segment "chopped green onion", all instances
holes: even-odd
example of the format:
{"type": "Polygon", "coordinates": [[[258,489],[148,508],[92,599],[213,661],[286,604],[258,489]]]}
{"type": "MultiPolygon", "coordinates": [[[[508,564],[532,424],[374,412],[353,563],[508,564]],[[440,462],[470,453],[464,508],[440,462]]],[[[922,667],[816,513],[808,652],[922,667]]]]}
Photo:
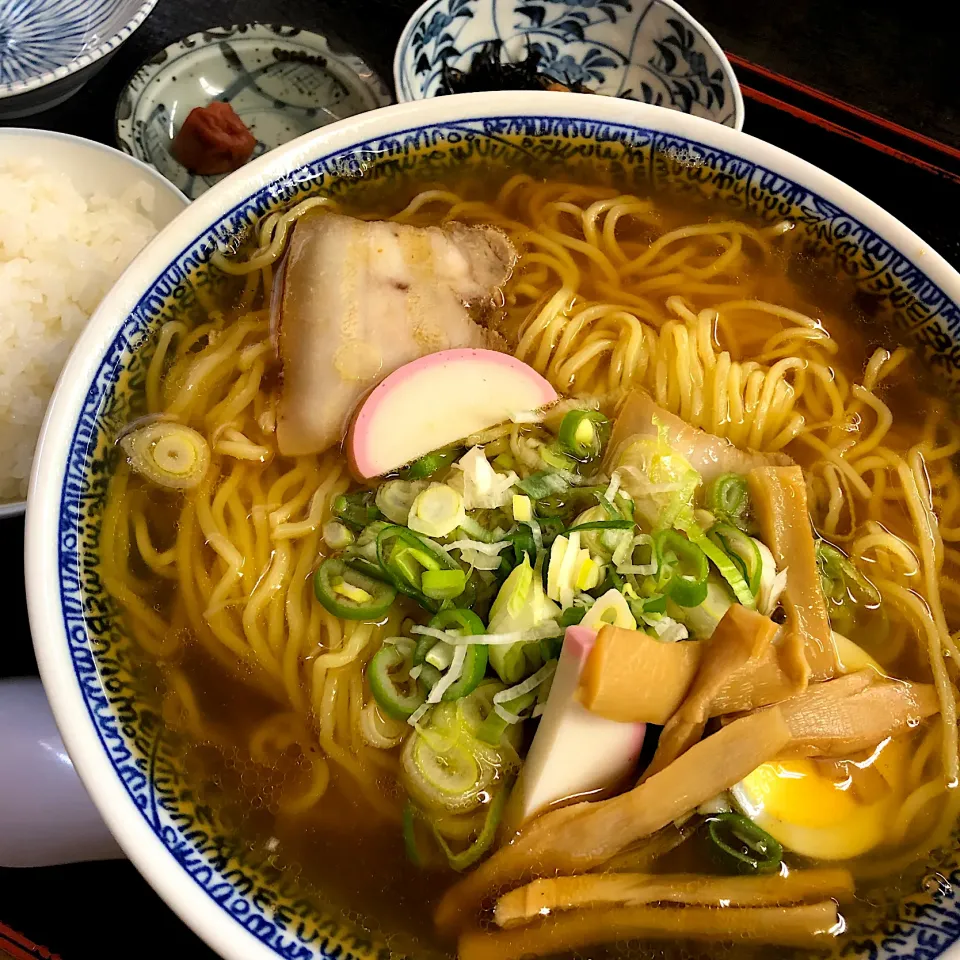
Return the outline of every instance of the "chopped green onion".
{"type": "Polygon", "coordinates": [[[332,509],[333,514],[351,528],[360,531],[370,523],[382,519],[382,515],[375,502],[375,495],[373,491],[360,491],[350,494],[343,494],[336,497],[333,502],[332,509]]]}
{"type": "Polygon", "coordinates": [[[534,566],[530,566],[528,555],[512,569],[500,588],[489,612],[488,635],[483,641],[489,644],[491,635],[504,634],[516,638],[516,644],[502,644],[490,652],[490,664],[501,679],[508,683],[516,682],[540,665],[539,642],[542,637],[561,632],[552,619],[561,611],[545,596],[541,572],[543,557],[542,553],[534,566]],[[539,632],[548,627],[548,633],[539,632]]]}
{"type": "Polygon", "coordinates": [[[562,611],[558,621],[561,627],[565,628],[579,624],[582,620],[587,612],[587,608],[583,606],[575,606],[568,607],[562,611]]]}
{"type": "Polygon", "coordinates": [[[654,541],[658,561],[659,581],[663,590],[674,602],[683,607],[697,607],[706,597],[709,566],[704,550],[673,529],[668,529],[657,534],[654,541]]]}
{"type": "Polygon", "coordinates": [[[661,619],[667,613],[667,597],[663,594],[657,594],[653,596],[627,600],[632,613],[638,622],[650,623],[652,621],[661,619]]]}
{"type": "Polygon", "coordinates": [[[668,616],[653,619],[649,622],[649,626],[661,642],[675,642],[689,638],[689,632],[686,625],[668,616]]]}
{"type": "Polygon", "coordinates": [[[498,646],[503,647],[518,643],[530,644],[539,642],[543,638],[561,635],[563,631],[553,619],[549,619],[527,629],[482,634],[474,639],[450,633],[444,633],[425,627],[416,626],[411,628],[411,633],[428,636],[438,634],[437,639],[442,639],[454,646],[468,644],[472,642],[479,643],[493,647],[498,646]]]}
{"type": "Polygon", "coordinates": [[[450,867],[456,871],[461,872],[474,865],[487,851],[493,843],[505,807],[509,792],[506,785],[503,785],[489,802],[482,829],[474,841],[463,851],[455,852],[450,848],[446,840],[438,830],[434,829],[434,837],[446,856],[450,867]]]}
{"type": "Polygon", "coordinates": [[[760,571],[760,581],[757,596],[757,610],[764,616],[771,616],[779,604],[780,598],[787,585],[787,569],[778,572],[775,559],[767,546],[757,538],[750,538],[761,556],[760,571]]]}
{"type": "Polygon", "coordinates": [[[827,599],[840,599],[845,591],[845,582],[847,571],[844,567],[851,562],[836,548],[824,541],[820,540],[816,543],[815,552],[821,584],[822,592],[827,599]]]}
{"type": "Polygon", "coordinates": [[[596,631],[605,625],[612,625],[626,629],[633,630],[637,629],[637,623],[622,592],[616,589],[609,589],[596,600],[582,620],[581,625],[596,631]]]}
{"type": "Polygon", "coordinates": [[[488,661],[488,652],[487,647],[481,644],[471,644],[465,648],[466,652],[465,659],[458,679],[444,691],[442,698],[445,701],[454,701],[462,698],[473,692],[483,679],[486,672],[488,661]]]}
{"type": "MultiPolygon", "coordinates": [[[[528,527],[532,535],[535,549],[538,557],[544,546],[543,534],[540,522],[536,519],[532,517],[522,524],[528,527]]],[[[534,562],[536,562],[536,557],[534,557],[534,562]]]]}
{"type": "MultiPolygon", "coordinates": [[[[503,734],[511,724],[502,714],[491,710],[477,731],[478,739],[495,746],[500,744],[503,734]]],[[[537,699],[537,693],[530,692],[500,705],[504,712],[511,713],[519,719],[522,719],[522,713],[533,706],[537,699]]]]}
{"type": "Polygon", "coordinates": [[[459,527],[465,519],[464,501],[460,494],[449,485],[440,483],[431,483],[428,487],[417,495],[410,506],[407,523],[410,529],[422,534],[433,537],[446,537],[459,527]]]}
{"type": "Polygon", "coordinates": [[[701,475],[673,445],[670,430],[655,414],[651,419],[657,436],[647,435],[633,438],[618,451],[618,470],[622,478],[630,477],[630,491],[634,498],[635,518],[642,522],[642,526],[657,531],[673,527],[684,529],[687,523],[693,520],[694,498],[701,481],[701,475]]]}
{"type": "Polygon", "coordinates": [[[606,577],[599,587],[587,591],[588,595],[598,598],[608,593],[611,588],[622,593],[627,586],[627,582],[623,576],[620,576],[612,565],[606,565],[606,577]]]}
{"type": "Polygon", "coordinates": [[[323,540],[331,550],[337,551],[342,550],[351,545],[355,539],[354,533],[342,522],[335,520],[330,520],[323,526],[322,531],[323,540]]]}
{"type": "MultiPolygon", "coordinates": [[[[473,610],[485,617],[492,595],[496,589],[496,583],[493,576],[484,572],[472,571],[468,576],[465,590],[455,601],[460,608],[473,610]],[[493,585],[488,586],[482,577],[488,577],[493,581],[493,585]]],[[[443,608],[448,606],[449,602],[442,604],[443,608]]]]}
{"type": "Polygon", "coordinates": [[[361,587],[357,586],[350,582],[341,578],[337,578],[333,582],[332,592],[338,596],[346,598],[356,604],[361,605],[369,603],[372,599],[372,595],[361,587]]]}
{"type": "Polygon", "coordinates": [[[635,524],[630,520],[622,519],[620,520],[609,520],[591,521],[574,525],[566,530],[565,534],[577,531],[618,530],[632,530],[635,524]]]}
{"type": "MultiPolygon", "coordinates": [[[[556,637],[542,638],[539,643],[541,659],[545,662],[558,659],[562,650],[563,638],[561,635],[556,637]]],[[[572,610],[577,608],[568,608],[572,610]]]]}
{"type": "Polygon", "coordinates": [[[381,530],[377,538],[377,556],[380,564],[398,590],[414,599],[427,609],[436,612],[439,603],[424,593],[421,580],[424,570],[460,570],[460,565],[441,548],[428,542],[405,527],[398,525],[390,525],[381,530]]]}
{"type": "Polygon", "coordinates": [[[556,472],[548,471],[541,471],[532,474],[517,484],[520,489],[533,500],[541,500],[553,494],[560,493],[567,490],[570,484],[556,472]]]}
{"type": "Polygon", "coordinates": [[[437,638],[429,636],[421,636],[417,642],[414,651],[412,661],[413,666],[422,666],[426,661],[426,656],[436,643],[441,642],[437,638]]]}
{"type": "Polygon", "coordinates": [[[532,529],[526,525],[522,525],[507,538],[512,541],[515,565],[523,562],[524,556],[528,557],[531,563],[536,562],[537,551],[532,529]]]}
{"type": "Polygon", "coordinates": [[[529,522],[533,519],[532,506],[530,498],[524,495],[519,495],[515,494],[512,498],[512,513],[513,517],[516,522],[529,522]]]}
{"type": "Polygon", "coordinates": [[[546,517],[538,520],[541,533],[542,550],[550,547],[557,536],[562,535],[564,527],[563,521],[558,518],[546,517]]]}
{"type": "Polygon", "coordinates": [[[586,410],[572,410],[564,416],[559,432],[559,442],[574,458],[582,462],[589,462],[599,458],[610,432],[610,422],[604,415],[596,411],[586,410]]]}
{"type": "Polygon", "coordinates": [[[431,646],[424,658],[424,662],[433,666],[441,671],[448,669],[453,662],[454,650],[450,645],[442,641],[438,641],[431,646]]]}
{"type": "MultiPolygon", "coordinates": [[[[452,645],[431,635],[422,635],[416,646],[413,656],[413,666],[423,666],[418,679],[430,691],[441,678],[441,671],[448,668],[453,658],[452,645]],[[446,650],[452,653],[447,657],[446,650]]],[[[467,652],[459,678],[443,695],[442,700],[451,701],[464,697],[474,690],[483,678],[488,662],[488,652],[485,646],[473,644],[467,647],[467,652]]],[[[454,629],[462,636],[481,636],[485,631],[483,623],[473,610],[451,607],[441,611],[431,619],[427,629],[434,633],[454,629]]]]}
{"type": "Polygon", "coordinates": [[[411,673],[418,671],[417,678],[419,682],[427,692],[428,694],[432,692],[437,683],[442,679],[442,671],[437,667],[432,664],[426,663],[412,669],[411,673]]]}
{"type": "Polygon", "coordinates": [[[698,639],[707,639],[711,637],[719,623],[734,601],[728,586],[717,575],[712,573],[708,581],[708,589],[706,599],[697,608],[674,608],[667,610],[687,626],[693,636],[698,639]]]}
{"type": "Polygon", "coordinates": [[[828,614],[833,628],[843,634],[868,630],[875,643],[880,643],[890,626],[881,601],[881,596],[875,586],[854,564],[849,558],[838,549],[825,541],[818,540],[816,546],[816,556],[821,586],[827,606],[828,614]]]}
{"type": "MultiPolygon", "coordinates": [[[[468,695],[477,687],[484,676],[488,661],[488,652],[486,647],[480,644],[472,644],[454,648],[451,662],[440,679],[430,685],[430,693],[426,702],[454,701],[468,695]]],[[[424,666],[421,677],[428,667],[436,667],[429,663],[429,658],[436,648],[427,654],[428,661],[424,666]]]]}
{"type": "Polygon", "coordinates": [[[731,588],[738,602],[752,610],[756,608],[756,598],[741,572],[740,566],[730,559],[726,552],[709,539],[696,524],[690,524],[687,529],[688,534],[701,548],[708,558],[731,588]]]}
{"type": "Polygon", "coordinates": [[[314,590],[316,598],[332,615],[351,620],[378,620],[387,612],[396,598],[397,590],[393,585],[373,578],[349,566],[342,559],[330,558],[323,561],[314,576],[314,590]]]}
{"type": "Polygon", "coordinates": [[[609,484],[602,498],[612,505],[612,504],[620,489],[621,477],[619,470],[613,470],[609,484]]]}
{"type": "Polygon", "coordinates": [[[514,683],[537,667],[539,659],[539,640],[535,643],[528,644],[517,642],[511,645],[498,645],[492,648],[489,655],[491,666],[499,678],[506,683],[514,683]],[[531,655],[535,662],[531,665],[531,655]]]}
{"type": "MultiPolygon", "coordinates": [[[[557,667],[557,660],[550,660],[528,677],[516,685],[498,692],[494,695],[493,700],[494,707],[504,709],[505,704],[529,693],[553,677],[557,667]]],[[[508,719],[508,723],[517,721],[508,719]]]]}
{"type": "Polygon", "coordinates": [[[354,530],[361,530],[368,524],[384,518],[376,503],[376,493],[372,490],[359,490],[354,493],[343,493],[333,499],[333,515],[354,530]]]}
{"type": "Polygon", "coordinates": [[[713,848],[714,855],[719,864],[727,869],[740,874],[756,874],[773,873],[780,870],[783,853],[783,848],[777,840],[745,816],[733,812],[716,814],[707,819],[707,834],[713,848]]]}
{"type": "Polygon", "coordinates": [[[410,627],[410,632],[415,635],[431,638],[439,641],[452,643],[453,639],[458,639],[465,636],[469,637],[471,634],[464,634],[459,631],[447,631],[427,626],[414,625],[410,627]]]}
{"type": "Polygon", "coordinates": [[[819,540],[816,545],[816,557],[824,594],[829,600],[842,601],[845,597],[847,590],[852,589],[861,595],[860,599],[870,605],[878,605],[881,601],[881,597],[877,589],[856,567],[847,556],[835,547],[823,540],[819,540]]]}
{"type": "Polygon", "coordinates": [[[726,473],[715,478],[709,485],[706,492],[706,507],[719,521],[728,523],[747,533],[755,532],[751,514],[751,505],[746,477],[733,473],[726,473]]]}
{"type": "Polygon", "coordinates": [[[584,592],[600,585],[603,565],[595,561],[590,555],[584,556],[582,558],[576,571],[573,584],[575,591],[584,592]]]}
{"type": "Polygon", "coordinates": [[[551,494],[538,500],[535,505],[536,514],[539,520],[555,520],[559,523],[561,531],[578,511],[570,501],[566,494],[551,494]]]}
{"type": "Polygon", "coordinates": [[[378,520],[369,524],[360,531],[353,545],[349,548],[372,562],[377,562],[376,541],[380,532],[391,524],[383,520],[378,520]]]}
{"type": "Polygon", "coordinates": [[[197,431],[176,421],[165,419],[154,419],[125,433],[118,440],[133,470],[155,485],[171,490],[186,490],[198,486],[204,478],[210,463],[210,448],[205,438],[197,431]]]}
{"type": "Polygon", "coordinates": [[[595,504],[577,515],[568,529],[563,533],[568,534],[572,531],[582,532],[581,541],[583,546],[590,550],[591,556],[602,561],[613,561],[615,565],[618,553],[622,555],[629,550],[634,525],[632,521],[614,512],[612,518],[602,504],[595,504]]]}
{"type": "Polygon", "coordinates": [[[442,547],[447,553],[458,548],[464,556],[467,552],[478,553],[488,557],[496,557],[510,546],[511,542],[507,537],[495,543],[487,543],[483,541],[465,540],[457,540],[442,547]]]}
{"type": "Polygon", "coordinates": [[[623,516],[610,499],[603,494],[598,493],[596,498],[599,504],[605,512],[607,516],[614,520],[620,520],[623,516]]]}
{"type": "MultiPolygon", "coordinates": [[[[494,749],[476,739],[471,724],[471,717],[479,724],[486,712],[482,709],[487,700],[486,693],[478,690],[471,696],[455,702],[441,702],[432,706],[426,720],[416,727],[416,733],[406,738],[401,756],[401,768],[404,785],[413,800],[429,811],[460,813],[475,809],[492,790],[495,782],[505,774],[504,763],[510,761],[494,749]]],[[[417,718],[419,711],[408,719],[408,725],[417,718]]]]}
{"type": "Polygon", "coordinates": [[[396,674],[405,668],[409,678],[409,668],[403,651],[393,644],[384,644],[372,658],[367,668],[366,675],[374,698],[383,712],[395,720],[406,720],[425,703],[426,695],[417,683],[409,683],[409,692],[404,692],[397,680],[396,674]]]}
{"type": "Polygon", "coordinates": [[[376,504],[381,513],[391,522],[406,525],[413,503],[427,486],[424,481],[410,482],[398,479],[391,479],[380,485],[376,492],[376,504]]]}
{"type": "Polygon", "coordinates": [[[494,529],[490,530],[483,526],[474,518],[467,515],[461,523],[460,528],[467,538],[477,540],[486,543],[495,543],[503,540],[505,536],[505,532],[500,526],[496,526],[494,529]]]}
{"type": "Polygon", "coordinates": [[[390,525],[384,521],[376,521],[367,525],[358,535],[355,542],[344,549],[340,557],[349,566],[368,576],[387,582],[391,582],[390,578],[380,564],[377,555],[377,537],[382,530],[390,525]]]}
{"type": "Polygon", "coordinates": [[[386,583],[391,583],[390,579],[382,568],[377,562],[368,560],[364,557],[354,553],[354,548],[350,547],[340,555],[340,559],[344,561],[349,568],[356,571],[361,574],[386,583]]]}
{"type": "Polygon", "coordinates": [[[763,566],[761,552],[755,541],[737,527],[727,523],[716,523],[709,532],[709,539],[722,549],[738,567],[754,597],[759,593],[763,566]]]}
{"type": "Polygon", "coordinates": [[[577,466],[577,462],[572,458],[562,449],[557,445],[551,444],[547,444],[540,447],[538,452],[541,460],[547,467],[558,471],[571,472],[575,470],[577,466]]]}
{"type": "Polygon", "coordinates": [[[593,588],[599,584],[599,572],[596,566],[590,559],[589,551],[580,545],[580,533],[573,531],[568,538],[563,536],[557,537],[551,548],[548,570],[547,585],[547,595],[552,600],[559,601],[561,609],[572,605],[574,593],[587,587],[593,588]],[[587,577],[591,576],[591,583],[578,584],[580,569],[589,562],[587,577]]]}
{"type": "Polygon", "coordinates": [[[428,866],[429,858],[423,850],[423,845],[417,835],[419,824],[427,828],[427,821],[419,809],[409,798],[404,805],[402,817],[402,833],[406,855],[413,865],[422,869],[428,866]]]}
{"type": "Polygon", "coordinates": [[[456,598],[462,594],[466,586],[466,573],[461,569],[451,570],[424,570],[421,576],[421,588],[426,596],[435,600],[448,600],[456,598]]]}
{"type": "Polygon", "coordinates": [[[662,615],[666,613],[667,609],[667,598],[663,595],[655,595],[643,599],[643,610],[646,615],[662,615]]]}
{"type": "Polygon", "coordinates": [[[618,546],[613,555],[613,561],[619,573],[643,576],[651,576],[657,573],[659,568],[659,561],[654,538],[648,534],[640,534],[631,538],[627,538],[625,543],[618,546]]]}
{"type": "Polygon", "coordinates": [[[451,446],[430,453],[418,459],[402,470],[400,474],[403,480],[420,480],[428,478],[454,462],[459,458],[463,451],[464,447],[451,446]]]}
{"type": "Polygon", "coordinates": [[[452,629],[459,630],[463,636],[485,634],[485,628],[480,618],[470,609],[451,607],[442,610],[428,622],[429,627],[439,630],[448,630],[452,629]]]}

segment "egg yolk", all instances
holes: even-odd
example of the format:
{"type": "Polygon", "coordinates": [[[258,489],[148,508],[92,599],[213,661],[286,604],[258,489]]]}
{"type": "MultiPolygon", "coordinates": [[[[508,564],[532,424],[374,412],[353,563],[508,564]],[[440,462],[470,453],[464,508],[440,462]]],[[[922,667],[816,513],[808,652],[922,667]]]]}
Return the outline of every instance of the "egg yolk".
{"type": "Polygon", "coordinates": [[[761,765],[732,790],[736,800],[746,814],[790,850],[805,856],[835,860],[858,856],[881,844],[885,838],[891,812],[899,797],[908,760],[906,744],[889,740],[869,759],[839,765],[807,758],[776,760],[761,765]]]}

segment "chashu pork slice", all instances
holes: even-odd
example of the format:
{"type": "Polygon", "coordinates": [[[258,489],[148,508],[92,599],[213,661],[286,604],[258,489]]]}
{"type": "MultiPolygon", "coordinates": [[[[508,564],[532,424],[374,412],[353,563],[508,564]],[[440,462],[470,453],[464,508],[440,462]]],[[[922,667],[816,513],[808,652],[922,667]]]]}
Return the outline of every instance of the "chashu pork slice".
{"type": "Polygon", "coordinates": [[[283,375],[277,405],[277,440],[280,453],[291,456],[319,453],[341,441],[356,405],[368,391],[398,367],[425,355],[452,348],[489,346],[487,332],[471,318],[470,307],[490,301],[511,274],[517,254],[508,238],[497,229],[452,222],[441,227],[419,227],[383,221],[365,221],[337,214],[325,213],[302,219],[294,229],[286,261],[279,315],[278,346],[283,375]]]}

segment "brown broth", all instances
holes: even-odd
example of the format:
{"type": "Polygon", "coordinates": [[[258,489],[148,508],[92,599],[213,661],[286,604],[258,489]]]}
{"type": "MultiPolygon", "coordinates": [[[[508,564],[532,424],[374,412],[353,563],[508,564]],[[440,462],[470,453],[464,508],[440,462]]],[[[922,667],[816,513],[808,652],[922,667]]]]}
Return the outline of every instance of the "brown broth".
{"type": "MultiPolygon", "coordinates": [[[[311,813],[297,817],[282,816],[276,806],[282,788],[305,778],[303,753],[292,747],[268,766],[251,761],[246,748],[250,731],[276,707],[271,698],[259,690],[252,671],[241,667],[232,673],[195,643],[188,642],[176,668],[188,676],[213,735],[209,739],[183,742],[184,763],[200,802],[210,807],[219,821],[253,849],[264,854],[286,879],[295,880],[316,901],[342,912],[403,950],[416,950],[419,957],[436,951],[430,935],[432,907],[454,877],[449,871],[422,873],[407,863],[398,823],[383,821],[370,810],[348,775],[334,767],[332,790],[311,813]]],[[[886,318],[856,294],[848,277],[826,273],[821,265],[800,253],[776,258],[768,270],[755,263],[741,278],[755,284],[756,296],[822,318],[842,348],[836,362],[849,378],[858,379],[874,345],[893,341],[886,318]]],[[[926,397],[916,368],[904,368],[883,391],[900,431],[918,430],[926,397]]],[[[587,953],[591,957],[715,957],[727,951],[714,948],[686,950],[683,946],[632,945],[587,953]]],[[[913,883],[913,877],[868,887],[847,915],[854,927],[913,883]]],[[[704,220],[705,215],[726,219],[728,214],[698,203],[659,198],[664,225],[671,227],[704,220]]],[[[713,870],[700,839],[693,839],[659,862],[657,870],[713,870]]],[[[905,654],[887,666],[906,678],[928,679],[924,658],[905,654]]],[[[158,500],[151,519],[161,547],[173,542],[172,514],[158,500]]],[[[498,170],[485,182],[453,185],[466,195],[489,198],[502,175],[498,170]]],[[[158,611],[166,608],[173,585],[161,580],[153,593],[158,611]]],[[[886,524],[895,531],[904,527],[907,517],[893,506],[886,524]]],[[[730,949],[739,957],[770,955],[767,947],[730,949]]],[[[870,631],[850,638],[871,650],[870,631]]],[[[397,792],[399,788],[384,776],[383,790],[397,792]]],[[[140,566],[133,574],[146,579],[150,571],[140,566]]],[[[220,308],[230,311],[232,292],[220,308]]],[[[363,193],[358,192],[357,207],[364,209],[363,193]]],[[[749,331],[744,332],[741,345],[749,345],[749,331]]],[[[397,196],[397,207],[407,198],[397,196]]]]}

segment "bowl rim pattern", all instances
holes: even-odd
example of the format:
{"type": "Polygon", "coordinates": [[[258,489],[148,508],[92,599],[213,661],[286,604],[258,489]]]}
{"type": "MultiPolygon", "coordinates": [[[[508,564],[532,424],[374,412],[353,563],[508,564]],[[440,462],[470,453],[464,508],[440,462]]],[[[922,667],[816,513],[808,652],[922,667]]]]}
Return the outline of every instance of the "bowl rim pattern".
{"type": "MultiPolygon", "coordinates": [[[[658,3],[671,9],[682,17],[706,43],[717,58],[733,94],[734,120],[732,127],[740,132],[743,128],[745,109],[743,97],[738,78],[723,48],[709,30],[676,0],[644,0],[648,9],[658,3]]],[[[399,103],[412,102],[425,99],[432,99],[416,92],[411,86],[412,93],[408,96],[405,90],[407,73],[402,66],[417,26],[429,12],[451,0],[424,0],[406,22],[394,52],[393,65],[393,77],[396,96],[399,103]]],[[[498,0],[486,0],[495,4],[498,0]]]]}
{"type": "MultiPolygon", "coordinates": [[[[946,315],[950,338],[960,343],[960,274],[905,225],[843,182],[779,148],[707,120],[630,101],[567,94],[539,93],[460,95],[391,106],[331,124],[273,151],[224,180],[195,202],[145,248],[96,311],[65,366],[49,406],[38,445],[31,481],[25,541],[29,615],[41,674],[67,748],[84,783],[118,842],[146,879],[190,927],[226,958],[316,957],[311,948],[266,923],[246,924],[254,914],[251,900],[240,917],[212,894],[208,877],[217,875],[184,838],[182,856],[174,853],[149,818],[153,784],[131,763],[130,735],[124,732],[100,678],[82,603],[79,518],[82,513],[88,462],[98,435],[97,417],[100,401],[115,385],[124,355],[143,341],[144,327],[180,278],[260,205],[276,202],[319,172],[343,169],[343,157],[428,135],[431,129],[497,128],[498,123],[541,125],[547,131],[622,131],[632,137],[701,151],[701,157],[725,160],[760,177],[781,195],[800,195],[847,237],[854,233],[885,270],[893,273],[934,317],[946,315]],[[188,868],[191,857],[206,869],[207,884],[188,868]]],[[[957,936],[946,924],[944,952],[957,936]]]]}
{"type": "Polygon", "coordinates": [[[27,80],[19,80],[0,84],[0,100],[20,95],[67,78],[85,69],[111,53],[127,40],[132,33],[137,30],[160,0],[143,0],[132,17],[115,33],[92,51],[83,53],[69,62],[51,70],[47,70],[27,80]]]}

